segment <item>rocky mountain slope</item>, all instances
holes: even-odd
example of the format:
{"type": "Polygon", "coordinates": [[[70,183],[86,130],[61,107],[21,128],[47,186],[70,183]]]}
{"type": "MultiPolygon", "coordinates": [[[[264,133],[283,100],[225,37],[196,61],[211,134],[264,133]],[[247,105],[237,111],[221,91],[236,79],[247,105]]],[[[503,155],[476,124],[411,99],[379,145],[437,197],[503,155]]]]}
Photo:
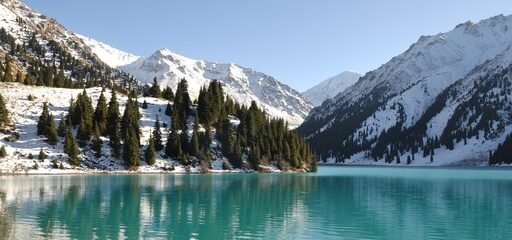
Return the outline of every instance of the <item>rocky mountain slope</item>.
{"type": "Polygon", "coordinates": [[[452,31],[431,36],[423,36],[405,52],[377,69],[366,74],[354,85],[335,97],[327,104],[315,109],[298,131],[308,138],[317,152],[323,154],[324,159],[364,164],[375,164],[394,163],[419,165],[474,164],[481,164],[505,137],[511,126],[508,111],[509,106],[508,73],[508,66],[512,63],[510,49],[512,42],[512,16],[499,15],[476,23],[468,22],[457,25],[452,31]],[[493,107],[487,105],[492,102],[500,103],[493,107]]]}
{"type": "Polygon", "coordinates": [[[314,106],[320,106],[324,101],[333,97],[342,92],[349,87],[356,83],[362,75],[358,73],[347,71],[345,71],[337,75],[329,78],[325,80],[304,92],[302,94],[305,98],[309,100],[314,106]]]}

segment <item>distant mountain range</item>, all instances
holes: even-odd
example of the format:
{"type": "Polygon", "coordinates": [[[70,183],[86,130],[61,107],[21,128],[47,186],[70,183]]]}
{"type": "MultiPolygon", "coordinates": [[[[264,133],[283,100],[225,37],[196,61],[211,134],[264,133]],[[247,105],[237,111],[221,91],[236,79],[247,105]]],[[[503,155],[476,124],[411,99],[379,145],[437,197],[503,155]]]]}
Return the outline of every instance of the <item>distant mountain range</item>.
{"type": "Polygon", "coordinates": [[[476,24],[469,21],[458,25],[452,31],[431,36],[423,36],[406,51],[375,70],[364,75],[359,81],[318,108],[315,108],[298,130],[302,134],[307,137],[315,150],[322,155],[323,160],[359,164],[398,164],[427,165],[486,164],[490,151],[494,151],[512,129],[511,92],[510,88],[512,55],[512,16],[499,15],[482,21],[476,24]]]}
{"type": "Polygon", "coordinates": [[[314,106],[320,106],[324,101],[333,97],[342,92],[347,88],[351,86],[359,80],[362,75],[358,73],[347,71],[345,71],[337,75],[329,78],[325,80],[304,92],[302,94],[305,98],[309,100],[314,106]]]}
{"type": "MultiPolygon", "coordinates": [[[[312,109],[312,105],[298,92],[286,85],[281,83],[271,76],[234,64],[222,64],[201,60],[196,60],[188,58],[172,52],[167,49],[160,49],[148,57],[139,59],[129,64],[117,67],[123,71],[132,74],[139,80],[144,83],[152,83],[155,76],[161,86],[171,86],[171,88],[176,89],[177,83],[180,79],[184,78],[188,80],[188,84],[190,96],[194,99],[198,96],[200,88],[206,85],[212,80],[219,80],[223,85],[226,94],[239,103],[248,106],[254,101],[271,116],[285,119],[289,122],[291,126],[298,126],[312,109]]],[[[92,49],[96,48],[93,44],[92,49]]]]}

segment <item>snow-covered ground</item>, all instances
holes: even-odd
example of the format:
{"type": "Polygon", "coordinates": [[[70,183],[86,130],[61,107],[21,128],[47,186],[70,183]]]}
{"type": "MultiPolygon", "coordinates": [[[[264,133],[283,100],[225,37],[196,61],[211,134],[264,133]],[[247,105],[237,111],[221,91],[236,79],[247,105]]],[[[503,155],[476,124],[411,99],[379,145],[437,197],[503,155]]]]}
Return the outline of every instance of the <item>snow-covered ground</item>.
{"type": "MultiPolygon", "coordinates": [[[[62,117],[67,111],[71,98],[75,98],[82,90],[78,89],[71,89],[40,87],[20,85],[16,83],[0,83],[0,90],[10,114],[11,122],[15,128],[11,131],[19,133],[19,139],[14,142],[8,142],[4,138],[12,135],[6,132],[0,134],[0,145],[5,145],[8,156],[0,160],[0,174],[54,174],[89,173],[129,173],[125,168],[122,160],[109,158],[110,150],[108,143],[108,139],[104,138],[103,150],[104,156],[98,159],[94,157],[92,151],[87,147],[81,149],[80,160],[82,164],[78,167],[72,167],[68,162],[67,155],[63,153],[63,139],[55,146],[48,145],[43,138],[36,135],[37,129],[37,122],[41,113],[43,103],[47,101],[51,113],[58,125],[62,117]],[[48,157],[43,161],[37,160],[41,148],[48,157]],[[53,169],[53,161],[63,165],[64,169],[53,169]],[[29,96],[33,96],[34,100],[29,100],[29,96]],[[33,158],[28,157],[31,153],[33,158]]],[[[154,126],[157,116],[160,118],[161,124],[166,123],[170,127],[170,118],[164,114],[167,101],[159,99],[142,97],[138,99],[140,107],[144,100],[149,104],[147,109],[139,108],[143,116],[140,120],[141,130],[141,149],[145,149],[154,126]]],[[[136,173],[159,173],[164,172],[181,173],[190,172],[194,173],[201,172],[200,166],[184,167],[177,161],[164,157],[163,150],[157,153],[156,165],[149,166],[141,158],[141,165],[136,173]],[[174,167],[172,171],[167,170],[174,167]]],[[[224,159],[220,156],[212,161],[212,172],[240,172],[243,170],[222,170],[224,159]]],[[[92,98],[94,108],[101,92],[101,88],[88,88],[86,93],[92,98]]],[[[120,109],[121,115],[128,97],[118,94],[118,99],[121,107],[120,109]]],[[[167,137],[168,128],[162,127],[164,145],[167,137]]],[[[104,94],[109,102],[111,93],[108,89],[104,94]]],[[[212,145],[219,145],[215,139],[212,145]]]]}

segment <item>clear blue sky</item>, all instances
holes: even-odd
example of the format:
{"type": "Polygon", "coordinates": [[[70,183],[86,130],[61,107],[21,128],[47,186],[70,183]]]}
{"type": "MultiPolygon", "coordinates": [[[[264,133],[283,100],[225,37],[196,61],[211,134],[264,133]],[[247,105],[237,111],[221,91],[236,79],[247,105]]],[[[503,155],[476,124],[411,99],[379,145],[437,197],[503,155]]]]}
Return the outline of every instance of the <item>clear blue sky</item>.
{"type": "Polygon", "coordinates": [[[162,46],[187,57],[222,62],[232,62],[264,72],[297,89],[302,91],[331,76],[345,70],[351,70],[362,73],[372,70],[404,51],[422,35],[430,35],[451,30],[456,24],[470,20],[474,22],[502,13],[506,15],[512,14],[512,1],[508,0],[392,0],[388,1],[368,0],[253,0],[181,0],[177,1],[157,0],[150,1],[120,0],[76,0],[58,1],[24,0],[30,7],[56,19],[71,30],[99,40],[125,51],[147,56],[162,46]]]}

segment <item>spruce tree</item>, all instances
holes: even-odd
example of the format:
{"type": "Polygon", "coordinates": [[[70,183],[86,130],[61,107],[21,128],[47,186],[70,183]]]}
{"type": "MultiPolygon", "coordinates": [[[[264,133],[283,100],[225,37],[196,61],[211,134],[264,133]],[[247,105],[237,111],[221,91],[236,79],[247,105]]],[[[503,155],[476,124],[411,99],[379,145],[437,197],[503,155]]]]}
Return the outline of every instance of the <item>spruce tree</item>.
{"type": "Polygon", "coordinates": [[[56,145],[58,141],[58,135],[56,126],[52,115],[49,115],[47,125],[48,123],[47,130],[48,128],[47,139],[48,144],[52,145],[56,145]]]}
{"type": "Polygon", "coordinates": [[[104,91],[103,89],[98,100],[96,108],[94,114],[94,120],[96,123],[99,129],[100,135],[104,136],[107,135],[107,130],[108,108],[105,96],[104,95],[104,91]]]}
{"type": "Polygon", "coordinates": [[[187,155],[189,155],[189,150],[188,145],[189,147],[189,141],[188,136],[186,132],[187,131],[182,131],[180,135],[180,143],[182,154],[187,155]]]}
{"type": "Polygon", "coordinates": [[[154,165],[155,163],[156,154],[155,150],[155,139],[152,134],[149,139],[148,147],[147,148],[145,154],[145,160],[148,165],[154,165]]]}
{"type": "Polygon", "coordinates": [[[68,155],[69,161],[72,166],[78,166],[79,164],[78,156],[79,154],[79,150],[75,142],[73,134],[70,128],[69,128],[67,132],[66,138],[64,144],[64,152],[68,155]]]}
{"type": "Polygon", "coordinates": [[[102,147],[103,141],[101,140],[99,128],[97,124],[95,124],[94,127],[94,132],[93,137],[91,149],[95,152],[95,157],[97,158],[101,157],[102,153],[102,147]]]}
{"type": "Polygon", "coordinates": [[[249,155],[249,162],[254,170],[258,170],[258,166],[260,165],[260,150],[256,143],[251,146],[251,147],[249,155]]]}
{"type": "Polygon", "coordinates": [[[141,114],[140,116],[138,105],[136,101],[130,96],[129,96],[121,121],[121,136],[124,140],[127,137],[127,133],[129,129],[135,129],[135,135],[138,141],[139,139],[140,141],[140,135],[138,122],[140,118],[141,114]]]}
{"type": "Polygon", "coordinates": [[[157,79],[158,78],[154,77],[152,86],[150,87],[149,92],[150,96],[156,98],[160,98],[162,97],[162,93],[159,85],[158,84],[157,79]]]}
{"type": "Polygon", "coordinates": [[[165,100],[172,101],[174,98],[174,94],[172,90],[168,85],[163,91],[162,94],[162,98],[167,99],[165,100]]]}
{"type": "Polygon", "coordinates": [[[46,155],[42,148],[41,148],[38,156],[38,160],[40,161],[44,161],[46,159],[46,155]]]}
{"type": "Polygon", "coordinates": [[[140,144],[137,138],[137,135],[136,130],[138,129],[128,128],[126,132],[126,136],[124,140],[123,147],[123,159],[129,168],[130,167],[135,167],[140,165],[140,158],[139,154],[140,150],[140,144]]]}
{"type": "Polygon", "coordinates": [[[165,152],[168,157],[172,158],[176,158],[180,156],[181,156],[181,150],[180,137],[177,132],[176,130],[171,130],[171,131],[168,135],[167,143],[165,148],[165,152]]]}
{"type": "Polygon", "coordinates": [[[0,147],[0,158],[4,158],[8,155],[7,154],[6,150],[5,145],[2,145],[1,149],[0,147]]]}
{"type": "Polygon", "coordinates": [[[80,122],[79,127],[77,133],[77,138],[82,146],[86,144],[84,143],[90,140],[90,138],[88,128],[85,122],[85,121],[83,117],[80,122]]]}
{"type": "Polygon", "coordinates": [[[3,77],[3,82],[13,82],[14,80],[13,73],[12,75],[13,70],[12,68],[11,57],[10,57],[7,55],[5,55],[5,69],[3,77]]]}
{"type": "Polygon", "coordinates": [[[66,135],[68,126],[67,126],[66,122],[66,117],[62,116],[61,117],[61,121],[60,119],[59,125],[57,131],[58,136],[64,138],[66,135]]]}
{"type": "Polygon", "coordinates": [[[199,139],[197,129],[194,129],[190,143],[189,149],[190,155],[198,157],[200,153],[199,144],[199,139]]]}
{"type": "Polygon", "coordinates": [[[190,109],[191,101],[188,92],[188,85],[185,79],[182,79],[178,84],[177,90],[175,95],[173,107],[173,111],[172,115],[174,116],[173,123],[179,129],[186,130],[186,121],[190,113],[190,109]]]}
{"type": "Polygon", "coordinates": [[[242,168],[242,157],[241,159],[242,153],[241,144],[239,139],[238,137],[235,143],[232,155],[230,161],[235,168],[242,168]]]}
{"type": "Polygon", "coordinates": [[[0,127],[5,125],[9,123],[9,118],[8,116],[9,114],[4,101],[2,95],[0,95],[0,127]]]}
{"type": "Polygon", "coordinates": [[[153,129],[152,135],[154,139],[154,143],[156,151],[159,151],[163,149],[164,148],[162,140],[162,133],[160,127],[160,123],[158,115],[154,126],[154,131],[153,129]]]}
{"type": "Polygon", "coordinates": [[[171,116],[171,115],[173,111],[172,105],[171,105],[169,101],[166,106],[165,113],[167,116],[171,116]]]}
{"type": "Polygon", "coordinates": [[[37,126],[37,135],[45,135],[45,137],[48,133],[48,120],[50,115],[47,103],[43,103],[43,108],[42,113],[39,118],[39,120],[37,126]]]}
{"type": "Polygon", "coordinates": [[[112,91],[112,95],[109,104],[108,109],[107,128],[106,132],[108,133],[110,141],[109,144],[111,148],[111,153],[114,158],[120,158],[121,143],[120,128],[119,105],[117,99],[115,90],[113,87],[112,91]]]}

